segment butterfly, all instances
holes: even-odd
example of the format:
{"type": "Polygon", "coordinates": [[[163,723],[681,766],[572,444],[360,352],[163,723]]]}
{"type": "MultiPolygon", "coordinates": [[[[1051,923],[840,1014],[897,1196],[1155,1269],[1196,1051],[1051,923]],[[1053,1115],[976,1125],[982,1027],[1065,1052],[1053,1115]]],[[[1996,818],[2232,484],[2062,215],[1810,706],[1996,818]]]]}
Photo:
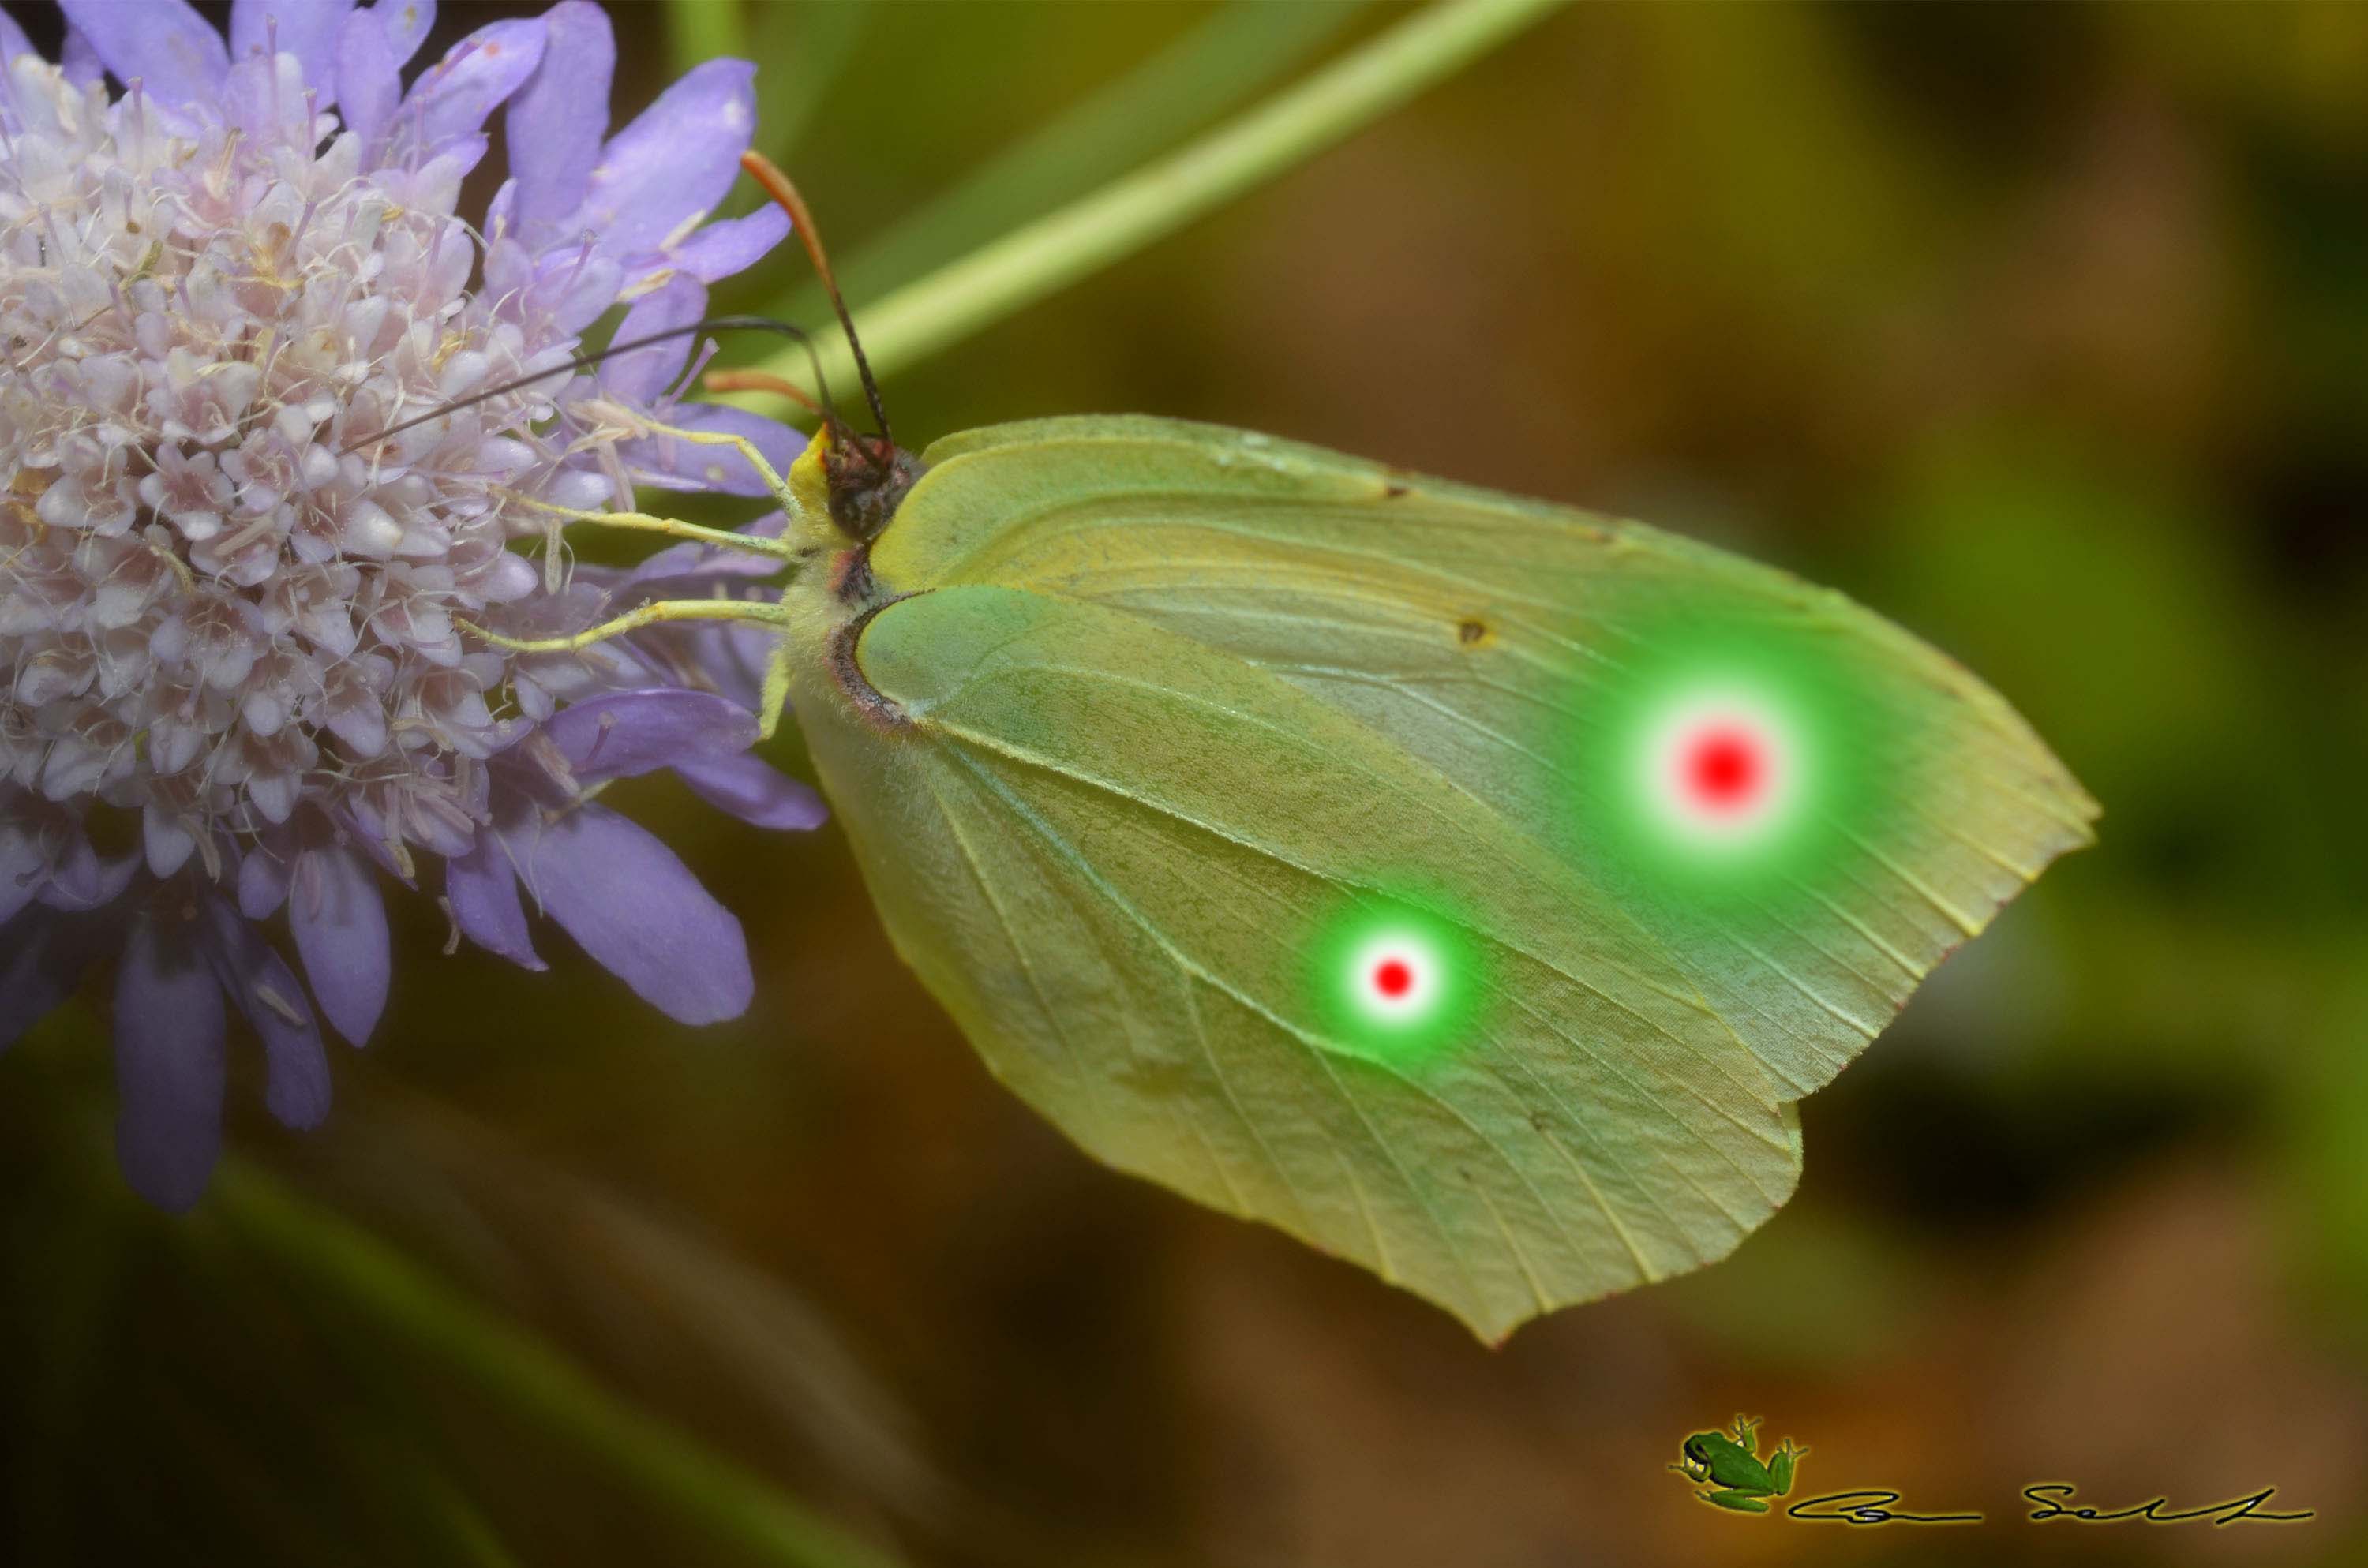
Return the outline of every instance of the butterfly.
{"type": "MultiPolygon", "coordinates": [[[[1437,1303],[1493,1341],[1530,1318],[1723,1257],[1789,1198],[1802,1167],[1796,1106],[1869,1044],[1932,968],[2061,853],[2089,842],[2097,806],[2007,702],[1945,655],[1833,591],[1650,527],[1430,478],[1247,431],[1146,416],[1050,418],[969,430],[912,452],[893,443],[866,368],[879,435],[828,418],[776,487],[791,522],[776,550],[806,564],[766,611],[780,638],[769,708],[786,696],[894,947],[1003,1082],[1094,1156],[1224,1211],[1268,1223],[1437,1303]]],[[[752,154],[749,168],[781,196],[788,183],[752,154]]]]}

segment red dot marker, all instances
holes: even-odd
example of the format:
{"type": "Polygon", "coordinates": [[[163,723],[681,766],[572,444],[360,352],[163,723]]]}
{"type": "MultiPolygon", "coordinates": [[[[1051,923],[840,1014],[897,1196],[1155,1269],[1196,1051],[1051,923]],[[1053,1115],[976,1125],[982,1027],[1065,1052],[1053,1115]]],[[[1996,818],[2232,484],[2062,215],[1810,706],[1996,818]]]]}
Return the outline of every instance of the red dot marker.
{"type": "Polygon", "coordinates": [[[1404,997],[1411,989],[1414,978],[1410,967],[1401,960],[1388,959],[1377,965],[1372,976],[1375,988],[1385,997],[1395,999],[1404,997]]]}
{"type": "Polygon", "coordinates": [[[1767,776],[1766,760],[1756,738],[1736,730],[1721,728],[1705,732],[1691,742],[1686,757],[1686,783],[1697,805],[1702,809],[1727,813],[1747,808],[1756,801],[1767,776]]]}

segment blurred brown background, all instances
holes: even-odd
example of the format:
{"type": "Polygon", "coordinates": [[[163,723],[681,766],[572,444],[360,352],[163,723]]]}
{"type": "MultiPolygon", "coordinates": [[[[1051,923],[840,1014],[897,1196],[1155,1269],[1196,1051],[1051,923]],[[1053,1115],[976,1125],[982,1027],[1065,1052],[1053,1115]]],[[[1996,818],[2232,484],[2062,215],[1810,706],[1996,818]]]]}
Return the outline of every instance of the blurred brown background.
{"type": "MultiPolygon", "coordinates": [[[[1033,414],[1133,409],[1245,425],[1482,483],[1649,517],[1830,582],[1953,652],[2015,701],[2106,806],[2100,846],[2062,864],[1938,975],[1866,1057],[1804,1107],[1808,1170],[1800,1197],[1725,1265],[1527,1327],[1499,1352],[1372,1278],[1092,1165],[997,1087],[887,949],[837,832],[762,838],[658,784],[626,798],[746,921],[761,983],[746,1020],[697,1034],[666,1025],[553,935],[541,977],[444,943],[432,904],[403,902],[395,1006],[370,1053],[338,1061],[337,1111],[307,1139],[274,1129],[242,1080],[233,1144],[540,1335],[611,1389],[918,1564],[1521,1565],[2368,1561],[2368,7],[2353,5],[1767,6],[1581,6],[1339,148],[1180,235],[890,381],[906,439],[1033,414]],[[1666,1470],[1683,1437],[1746,1410],[1812,1448],[1795,1495],[1890,1483],[1913,1509],[1989,1513],[1980,1528],[1861,1530],[1714,1513],[1666,1470]],[[2161,1528],[2021,1523],[2019,1487],[2055,1478],[2097,1505],[2224,1500],[2271,1484],[2313,1523],[2161,1528]]],[[[176,1222],[131,1209],[105,1162],[105,1047],[69,1019],[0,1061],[2,1554],[31,1562],[425,1562],[625,1563],[751,1562],[408,1346],[254,1258],[210,1205],[176,1222]]],[[[755,6],[766,131],[844,258],[1006,147],[1212,21],[1204,4],[755,6]]],[[[621,5],[620,119],[681,63],[661,7],[621,5]]],[[[792,247],[720,304],[814,314],[792,247]]],[[[1402,14],[1375,5],[1306,30],[1319,59],[1402,14]]],[[[448,2],[432,51],[498,9],[448,2]]],[[[902,275],[849,265],[857,308],[902,275]]]]}

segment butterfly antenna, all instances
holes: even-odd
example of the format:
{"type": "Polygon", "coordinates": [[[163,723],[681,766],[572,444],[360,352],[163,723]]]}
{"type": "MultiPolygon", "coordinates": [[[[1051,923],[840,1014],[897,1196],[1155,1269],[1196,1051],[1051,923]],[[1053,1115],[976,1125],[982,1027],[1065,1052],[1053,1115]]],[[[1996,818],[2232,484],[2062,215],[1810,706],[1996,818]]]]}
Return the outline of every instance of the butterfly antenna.
{"type": "MultiPolygon", "coordinates": [[[[835,425],[839,425],[812,335],[795,324],[759,315],[723,315],[619,342],[575,357],[561,364],[450,401],[341,448],[340,456],[382,442],[403,432],[488,400],[518,391],[552,377],[575,373],[628,352],[695,334],[736,330],[766,330],[792,338],[803,347],[809,359],[820,398],[822,417],[835,425]]],[[[810,409],[814,403],[801,398],[810,409]]]]}
{"type": "Polygon", "coordinates": [[[882,399],[848,310],[833,276],[824,246],[806,203],[790,178],[764,155],[752,150],[742,153],[741,165],[791,217],[792,225],[828,295],[850,348],[881,440],[893,449],[893,438],[882,399]]]}

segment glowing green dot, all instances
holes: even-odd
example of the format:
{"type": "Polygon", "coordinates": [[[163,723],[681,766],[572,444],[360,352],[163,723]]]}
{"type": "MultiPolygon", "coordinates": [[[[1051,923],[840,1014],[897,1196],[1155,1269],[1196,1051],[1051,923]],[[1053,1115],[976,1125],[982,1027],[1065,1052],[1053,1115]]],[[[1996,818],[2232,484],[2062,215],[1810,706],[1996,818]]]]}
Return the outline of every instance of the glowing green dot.
{"type": "Polygon", "coordinates": [[[1897,808],[1901,782],[1880,759],[1897,751],[1873,726],[1881,709],[1861,676],[1813,622],[1736,612],[1732,618],[1701,614],[1631,628],[1574,697],[1561,754],[1572,846],[1583,866],[1619,894],[1681,912],[1755,906],[1772,918],[1782,906],[1806,902],[1848,862],[1850,839],[1874,834],[1897,808]]]}
{"type": "Polygon", "coordinates": [[[1308,975],[1318,1021],[1332,1042],[1351,1052],[1402,1067],[1424,1063],[1473,1040],[1480,992],[1474,945],[1469,935],[1449,918],[1414,903],[1386,898],[1344,907],[1316,930],[1309,949],[1308,975]]]}

